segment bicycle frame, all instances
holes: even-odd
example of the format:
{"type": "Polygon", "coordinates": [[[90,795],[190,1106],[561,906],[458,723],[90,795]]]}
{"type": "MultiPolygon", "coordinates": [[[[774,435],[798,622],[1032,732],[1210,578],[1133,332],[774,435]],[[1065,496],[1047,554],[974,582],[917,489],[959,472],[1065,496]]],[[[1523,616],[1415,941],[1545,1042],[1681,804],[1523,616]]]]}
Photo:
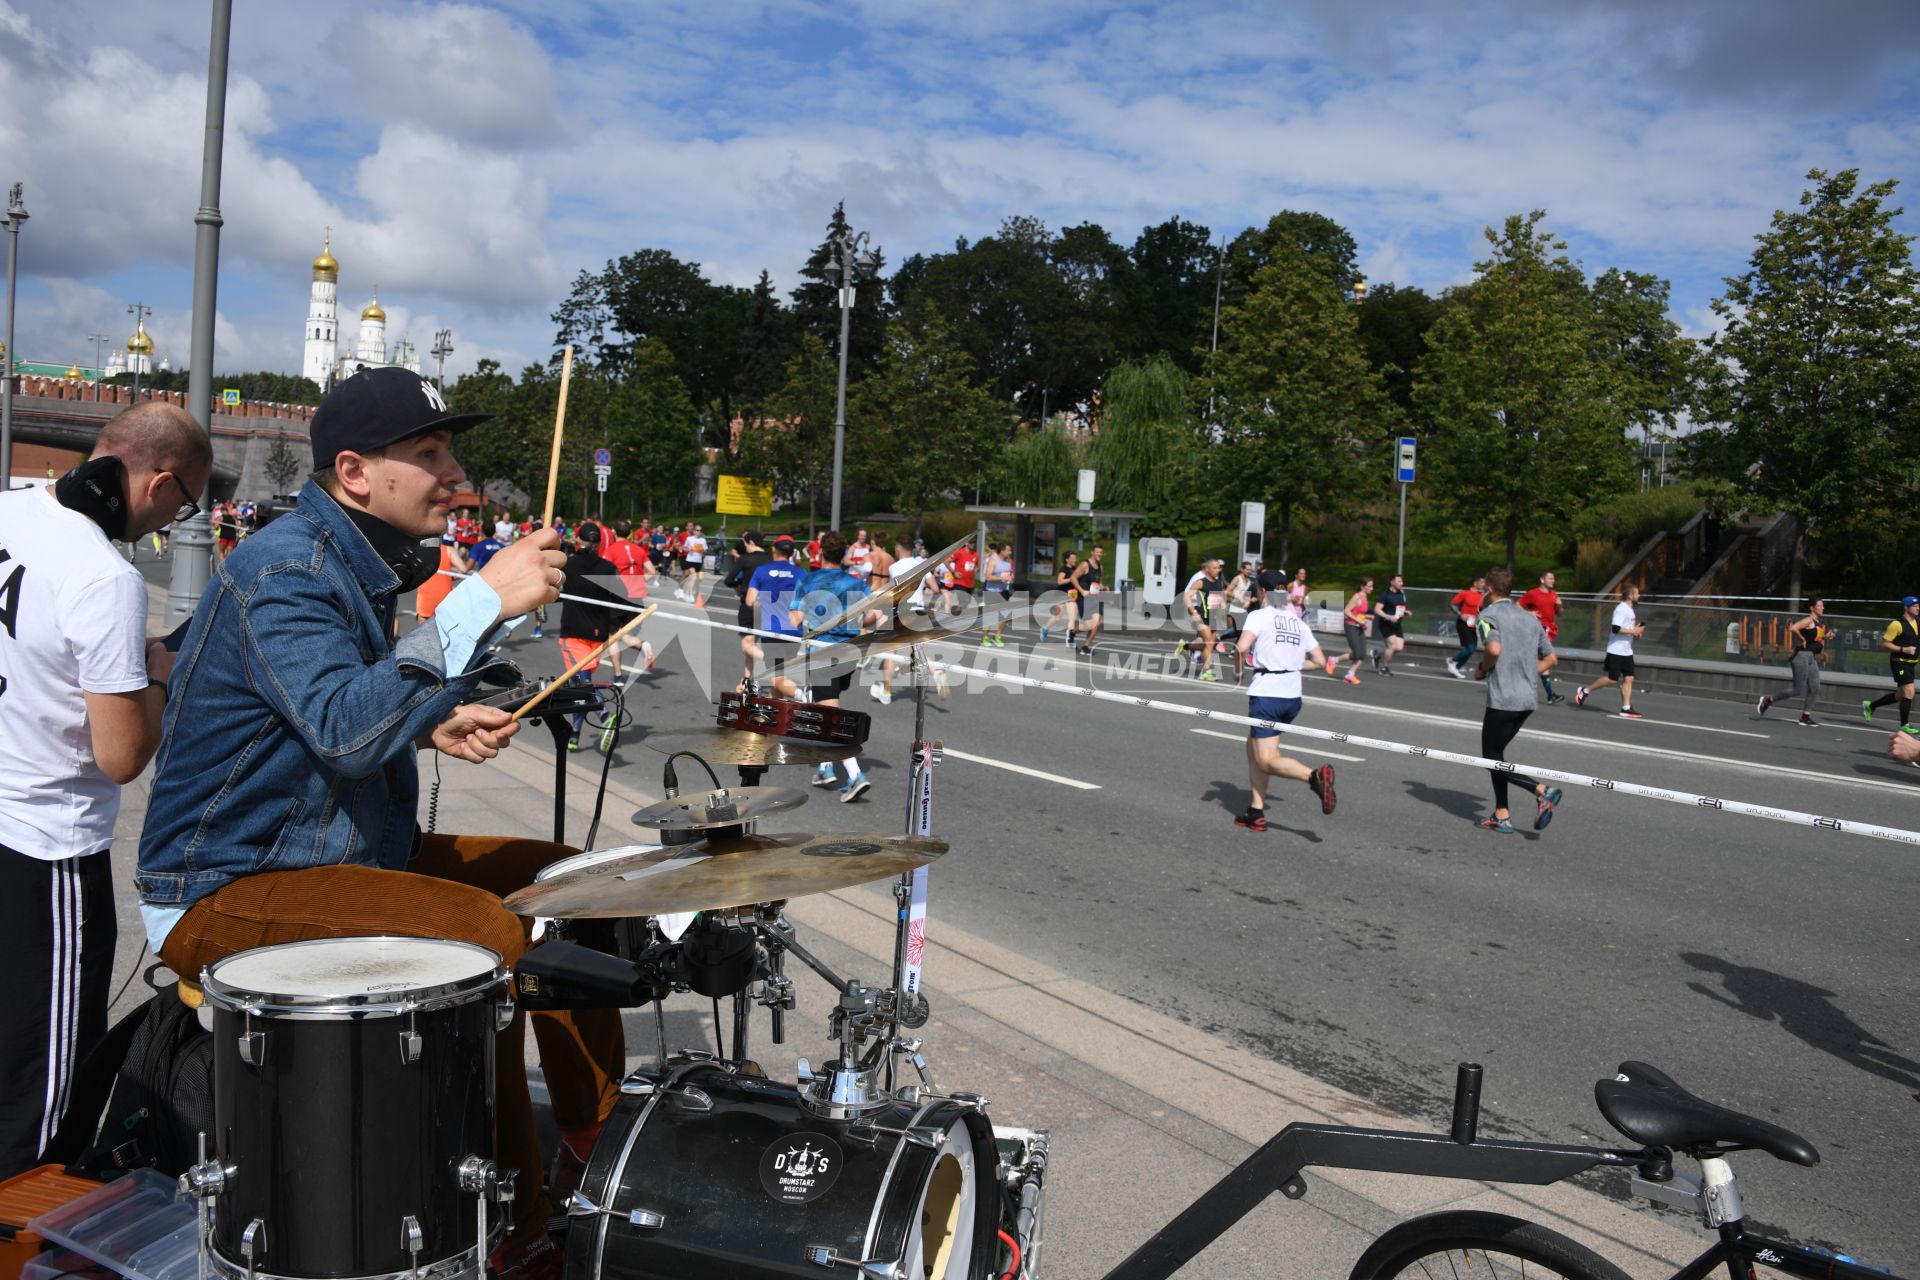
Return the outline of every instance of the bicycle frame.
{"type": "Polygon", "coordinates": [[[1707,1280],[1723,1267],[1740,1280],[1749,1280],[1756,1262],[1783,1274],[1815,1280],[1900,1280],[1885,1271],[1841,1260],[1831,1255],[1818,1253],[1803,1247],[1748,1234],[1742,1222],[1724,1224],[1720,1229],[1720,1240],[1674,1275],[1671,1280],[1707,1280]]]}

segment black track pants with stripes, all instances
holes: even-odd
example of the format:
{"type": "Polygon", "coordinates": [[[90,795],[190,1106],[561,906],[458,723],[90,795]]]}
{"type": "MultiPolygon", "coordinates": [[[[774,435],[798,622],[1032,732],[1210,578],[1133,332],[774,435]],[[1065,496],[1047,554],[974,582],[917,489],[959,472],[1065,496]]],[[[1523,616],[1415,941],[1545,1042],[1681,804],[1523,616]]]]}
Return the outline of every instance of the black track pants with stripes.
{"type": "Polygon", "coordinates": [[[6,955],[5,980],[0,982],[0,1179],[33,1167],[64,1116],[76,1067],[105,1032],[110,980],[117,935],[108,851],[54,861],[38,860],[0,844],[0,954],[6,955]]]}

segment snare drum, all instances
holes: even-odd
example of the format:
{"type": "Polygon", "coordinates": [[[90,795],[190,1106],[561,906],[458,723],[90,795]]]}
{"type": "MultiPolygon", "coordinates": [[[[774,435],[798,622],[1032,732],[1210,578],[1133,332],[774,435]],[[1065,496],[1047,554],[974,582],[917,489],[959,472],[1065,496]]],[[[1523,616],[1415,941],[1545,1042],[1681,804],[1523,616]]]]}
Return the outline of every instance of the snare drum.
{"type": "MultiPolygon", "coordinates": [[[[492,950],[465,942],[400,937],[355,937],[295,942],[236,953],[205,967],[200,981],[214,1022],[215,1151],[228,1169],[213,1205],[212,1252],[216,1267],[228,1275],[315,1278],[429,1275],[438,1280],[476,1270],[484,1210],[475,1206],[493,1157],[495,1034],[512,1018],[508,973],[492,950]]],[[[488,1248],[504,1226],[496,1221],[488,1230],[488,1248]]]]}
{"type": "Polygon", "coordinates": [[[890,1104],[852,1120],[830,1120],[803,1109],[795,1086],[734,1074],[727,1063],[682,1064],[664,1077],[643,1073],[631,1078],[597,1142],[580,1190],[603,1213],[577,1217],[566,1248],[569,1280],[672,1280],[693,1275],[755,1280],[765,1277],[854,1274],[835,1265],[869,1263],[914,1280],[985,1280],[995,1262],[1000,1205],[994,1137],[982,1109],[949,1099],[890,1104]]]}
{"type": "MultiPolygon", "coordinates": [[[[649,942],[645,917],[563,919],[546,919],[536,937],[569,941],[628,961],[639,961],[649,942]]],[[[603,848],[575,854],[548,865],[535,875],[536,884],[609,861],[655,850],[662,846],[644,844],[603,848]]]]}

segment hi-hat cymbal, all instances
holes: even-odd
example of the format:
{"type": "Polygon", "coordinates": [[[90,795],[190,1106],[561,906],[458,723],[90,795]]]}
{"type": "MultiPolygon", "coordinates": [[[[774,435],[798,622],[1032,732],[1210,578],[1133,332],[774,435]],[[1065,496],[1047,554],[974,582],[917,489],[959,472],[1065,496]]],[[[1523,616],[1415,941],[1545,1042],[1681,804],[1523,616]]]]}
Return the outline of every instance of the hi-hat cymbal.
{"type": "Polygon", "coordinates": [[[648,850],[585,867],[517,891],[504,899],[508,909],[519,915],[561,918],[620,918],[717,909],[783,900],[888,878],[935,861],[950,846],[938,839],[879,833],[786,833],[749,835],[648,850]]]}
{"type": "Polygon", "coordinates": [[[742,786],[701,792],[669,799],[639,810],[632,817],[636,824],[668,831],[686,831],[739,825],[768,814],[794,808],[806,802],[806,794],[796,789],[764,786],[742,786]]]}
{"type": "Polygon", "coordinates": [[[643,741],[650,749],[667,754],[682,750],[694,753],[711,764],[756,767],[783,765],[814,765],[842,760],[857,750],[847,745],[777,737],[744,730],[706,726],[697,728],[663,731],[650,734],[643,741]]]}

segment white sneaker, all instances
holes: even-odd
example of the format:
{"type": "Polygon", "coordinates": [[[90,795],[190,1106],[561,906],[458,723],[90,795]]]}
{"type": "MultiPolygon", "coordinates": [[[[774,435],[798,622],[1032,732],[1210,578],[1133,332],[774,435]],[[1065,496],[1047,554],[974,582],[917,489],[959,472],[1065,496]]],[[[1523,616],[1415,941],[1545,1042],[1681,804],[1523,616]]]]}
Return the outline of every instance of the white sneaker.
{"type": "Polygon", "coordinates": [[[1449,673],[1456,678],[1461,678],[1462,673],[1457,664],[1453,659],[1448,659],[1445,665],[1449,673]]]}
{"type": "Polygon", "coordinates": [[[869,692],[873,700],[883,705],[890,705],[893,699],[893,695],[878,684],[869,686],[869,692]]]}

